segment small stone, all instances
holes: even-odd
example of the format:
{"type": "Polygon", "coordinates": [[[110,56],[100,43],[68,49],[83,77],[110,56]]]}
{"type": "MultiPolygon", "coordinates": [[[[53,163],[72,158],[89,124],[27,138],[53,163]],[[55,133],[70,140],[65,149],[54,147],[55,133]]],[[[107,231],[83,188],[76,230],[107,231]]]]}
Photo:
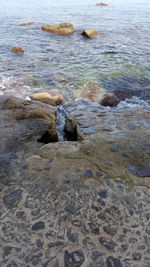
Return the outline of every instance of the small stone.
{"type": "Polygon", "coordinates": [[[45,229],[45,223],[43,221],[39,221],[37,222],[32,226],[32,230],[36,231],[34,230],[40,230],[45,229]]]}
{"type": "Polygon", "coordinates": [[[85,176],[89,177],[93,177],[93,172],[91,170],[87,170],[84,175],[85,176]]]}
{"type": "Polygon", "coordinates": [[[67,232],[67,236],[70,241],[74,243],[79,241],[78,234],[77,232],[73,232],[75,231],[71,228],[69,228],[67,232]]]}
{"type": "Polygon", "coordinates": [[[65,243],[61,241],[57,241],[55,242],[50,242],[48,245],[49,248],[56,247],[61,247],[59,246],[64,247],[65,245],[65,243]]]}
{"type": "Polygon", "coordinates": [[[40,101],[54,106],[62,104],[63,100],[64,100],[61,94],[57,93],[39,92],[41,93],[36,93],[31,95],[30,97],[31,99],[40,101]]]}
{"type": "Polygon", "coordinates": [[[122,250],[125,251],[128,249],[128,244],[127,243],[123,243],[121,246],[122,250]]]}
{"type": "Polygon", "coordinates": [[[135,252],[132,254],[133,260],[137,261],[141,260],[142,256],[142,254],[138,252],[135,252]]]}
{"type": "Polygon", "coordinates": [[[98,260],[102,255],[103,254],[99,251],[93,251],[91,257],[92,261],[94,261],[94,262],[98,260]]]}
{"type": "Polygon", "coordinates": [[[118,105],[120,101],[119,98],[112,93],[109,93],[105,95],[100,104],[104,106],[108,106],[113,107],[118,105]]]}
{"type": "Polygon", "coordinates": [[[129,240],[129,243],[134,244],[138,242],[138,239],[133,237],[129,238],[128,242],[129,240]]]}
{"type": "Polygon", "coordinates": [[[111,152],[119,152],[120,150],[120,146],[118,145],[112,145],[110,149],[111,152]]]}
{"type": "Polygon", "coordinates": [[[82,35],[85,37],[90,38],[95,38],[97,36],[98,32],[93,29],[88,29],[84,30],[81,34],[82,35]]]}
{"type": "Polygon", "coordinates": [[[122,267],[123,266],[120,261],[121,260],[112,256],[109,256],[106,260],[106,267],[122,267]]]}
{"type": "Polygon", "coordinates": [[[97,207],[97,206],[92,204],[91,207],[91,208],[97,212],[101,210],[101,208],[97,207]]]}
{"type": "Polygon", "coordinates": [[[43,244],[44,244],[43,240],[37,239],[36,242],[37,247],[41,249],[43,248],[43,244]]]}
{"type": "Polygon", "coordinates": [[[126,167],[129,172],[134,175],[138,177],[144,178],[145,177],[150,177],[150,167],[144,167],[140,166],[142,167],[138,166],[128,165],[126,167]]]}
{"type": "Polygon", "coordinates": [[[19,46],[16,46],[11,48],[11,52],[18,54],[23,54],[24,53],[24,49],[23,48],[19,46]]]}
{"type": "Polygon", "coordinates": [[[67,249],[64,253],[64,263],[65,267],[77,267],[81,266],[85,259],[84,255],[82,250],[76,250],[72,252],[68,252],[67,249]]]}
{"type": "Polygon", "coordinates": [[[115,250],[117,246],[115,242],[111,240],[107,239],[109,238],[104,237],[100,237],[99,240],[100,244],[106,248],[111,251],[115,251],[115,250]]]}
{"type": "Polygon", "coordinates": [[[105,206],[105,201],[101,199],[98,199],[97,201],[101,206],[105,206]]]}
{"type": "Polygon", "coordinates": [[[33,209],[31,213],[32,216],[38,216],[40,213],[40,208],[35,208],[37,209],[33,209]]]}
{"type": "Polygon", "coordinates": [[[96,172],[96,176],[99,177],[100,177],[104,174],[101,172],[96,172]]]}
{"type": "Polygon", "coordinates": [[[108,4],[103,2],[99,2],[101,3],[97,3],[96,5],[101,6],[108,6],[108,4]]]}
{"type": "Polygon", "coordinates": [[[96,227],[92,226],[91,229],[91,233],[97,235],[100,233],[99,228],[98,226],[94,226],[96,227]]]}
{"type": "Polygon", "coordinates": [[[17,189],[17,190],[12,191],[8,194],[3,197],[3,201],[6,207],[6,208],[10,209],[18,207],[18,205],[22,198],[22,191],[21,189],[17,189]]]}
{"type": "Polygon", "coordinates": [[[108,194],[108,191],[105,189],[101,190],[99,193],[98,191],[98,195],[102,198],[107,198],[108,194]]]}
{"type": "Polygon", "coordinates": [[[16,213],[16,217],[19,219],[25,219],[26,215],[25,211],[19,211],[17,212],[16,213]]]}
{"type": "Polygon", "coordinates": [[[117,233],[117,226],[111,226],[109,223],[107,226],[106,224],[103,228],[106,233],[113,236],[117,233]]]}
{"type": "Polygon", "coordinates": [[[134,125],[129,124],[131,125],[127,125],[128,129],[131,130],[135,130],[136,128],[136,126],[134,125]]]}

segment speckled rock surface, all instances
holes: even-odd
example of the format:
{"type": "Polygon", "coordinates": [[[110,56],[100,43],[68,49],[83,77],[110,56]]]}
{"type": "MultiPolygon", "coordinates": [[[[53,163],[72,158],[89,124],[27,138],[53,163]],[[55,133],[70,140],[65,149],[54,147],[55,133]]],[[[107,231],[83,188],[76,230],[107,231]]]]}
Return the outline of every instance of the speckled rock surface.
{"type": "Polygon", "coordinates": [[[105,109],[98,104],[84,102],[84,106],[76,103],[66,105],[70,114],[68,127],[76,126],[79,141],[54,143],[37,146],[32,144],[28,147],[14,151],[11,147],[1,155],[0,160],[1,167],[0,186],[0,266],[8,267],[13,266],[29,266],[71,267],[75,266],[90,267],[150,267],[150,241],[149,237],[150,217],[149,207],[150,203],[149,146],[149,110],[145,111],[141,108],[129,110],[105,109]]]}

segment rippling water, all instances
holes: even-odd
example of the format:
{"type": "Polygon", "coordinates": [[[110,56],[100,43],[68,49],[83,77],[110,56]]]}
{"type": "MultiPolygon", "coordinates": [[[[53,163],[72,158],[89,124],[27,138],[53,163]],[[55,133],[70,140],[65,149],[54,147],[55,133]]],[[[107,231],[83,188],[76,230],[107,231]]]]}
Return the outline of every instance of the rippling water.
{"type": "Polygon", "coordinates": [[[109,5],[105,7],[96,6],[97,1],[91,0],[80,1],[64,0],[55,1],[42,0],[1,0],[0,19],[0,93],[12,93],[20,96],[29,94],[36,91],[43,91],[58,90],[64,95],[66,100],[71,100],[74,96],[74,91],[89,82],[94,82],[102,85],[109,91],[119,88],[131,89],[135,95],[145,101],[150,100],[150,29],[149,25],[150,17],[150,1],[142,0],[110,0],[106,1],[109,5]],[[63,22],[71,22],[79,30],[71,36],[63,36],[53,35],[42,31],[41,26],[47,24],[60,23],[63,22]],[[90,40],[83,38],[80,34],[84,28],[93,28],[102,33],[99,37],[90,40]],[[17,45],[22,46],[25,50],[24,55],[18,56],[9,51],[11,47],[17,45]],[[33,25],[26,27],[19,26],[20,23],[34,21],[33,25]]]}

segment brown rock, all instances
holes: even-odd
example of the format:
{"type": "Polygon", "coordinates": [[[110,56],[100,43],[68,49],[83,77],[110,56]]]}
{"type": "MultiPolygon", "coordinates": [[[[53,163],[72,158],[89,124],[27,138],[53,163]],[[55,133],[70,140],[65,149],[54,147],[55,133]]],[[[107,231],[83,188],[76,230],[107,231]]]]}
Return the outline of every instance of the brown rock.
{"type": "Polygon", "coordinates": [[[62,23],[60,24],[48,25],[42,26],[42,30],[52,33],[57,34],[64,35],[68,35],[73,34],[76,30],[73,26],[72,24],[68,23],[62,23]]]}
{"type": "Polygon", "coordinates": [[[97,36],[98,32],[93,29],[88,29],[84,30],[81,34],[85,37],[90,38],[95,38],[97,36]]]}
{"type": "MultiPolygon", "coordinates": [[[[41,126],[43,122],[47,123],[47,128],[48,130],[45,137],[51,141],[57,141],[58,139],[56,129],[56,112],[54,108],[48,104],[45,104],[38,101],[28,101],[13,97],[11,97],[6,100],[3,106],[3,110],[10,110],[12,111],[6,113],[7,115],[6,119],[10,121],[20,121],[20,126],[24,120],[28,120],[28,122],[29,126],[31,124],[31,128],[33,127],[34,123],[34,121],[38,120],[40,121],[41,119],[41,126]],[[30,124],[29,122],[30,120],[31,122],[30,124]]],[[[27,130],[27,134],[28,136],[28,132],[27,130]]]]}
{"type": "Polygon", "coordinates": [[[101,3],[97,3],[96,5],[103,6],[108,6],[108,4],[103,2],[99,2],[101,3]]]}
{"type": "Polygon", "coordinates": [[[62,104],[63,100],[63,97],[58,93],[52,93],[43,92],[39,93],[36,93],[30,96],[30,98],[36,100],[49,104],[54,106],[62,104]]]}
{"type": "Polygon", "coordinates": [[[120,101],[118,97],[113,93],[109,93],[107,94],[106,94],[100,103],[100,104],[104,106],[108,106],[113,107],[118,105],[120,101]]]}
{"type": "Polygon", "coordinates": [[[14,46],[16,47],[12,47],[11,50],[13,52],[17,54],[23,54],[24,53],[24,49],[23,48],[19,46],[14,46]]]}
{"type": "Polygon", "coordinates": [[[19,26],[30,26],[34,24],[34,22],[29,22],[25,23],[19,24],[19,26]]]}
{"type": "Polygon", "coordinates": [[[123,101],[127,99],[131,99],[132,97],[133,96],[131,91],[122,89],[118,89],[120,90],[115,90],[114,89],[113,94],[118,97],[121,101],[123,101]]]}
{"type": "Polygon", "coordinates": [[[77,98],[81,98],[92,101],[96,102],[100,102],[102,99],[104,95],[105,91],[105,89],[101,86],[99,84],[93,83],[88,83],[87,85],[80,89],[76,91],[75,96],[77,98]]]}

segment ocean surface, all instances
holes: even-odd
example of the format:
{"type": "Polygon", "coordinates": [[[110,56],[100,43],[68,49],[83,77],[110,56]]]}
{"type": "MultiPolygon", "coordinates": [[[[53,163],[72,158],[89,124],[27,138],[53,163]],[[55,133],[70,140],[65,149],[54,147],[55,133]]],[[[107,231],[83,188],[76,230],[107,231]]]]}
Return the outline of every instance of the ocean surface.
{"type": "Polygon", "coordinates": [[[97,1],[93,0],[76,1],[68,0],[59,1],[45,0],[1,0],[0,11],[0,94],[14,94],[18,96],[25,97],[34,92],[45,91],[58,91],[64,95],[66,101],[74,99],[74,92],[92,82],[99,84],[105,87],[107,91],[111,91],[115,89],[130,89],[133,93],[134,97],[130,103],[132,104],[149,105],[150,101],[150,1],[142,0],[110,0],[106,1],[107,7],[96,6],[97,1]],[[62,36],[50,34],[41,30],[41,25],[60,23],[62,22],[69,22],[73,24],[78,31],[70,36],[62,36]],[[92,28],[102,33],[96,39],[86,39],[80,35],[84,28],[92,28]],[[26,52],[22,55],[13,54],[9,49],[13,46],[22,46],[26,52]],[[31,26],[21,27],[20,23],[34,22],[31,26]]]}

